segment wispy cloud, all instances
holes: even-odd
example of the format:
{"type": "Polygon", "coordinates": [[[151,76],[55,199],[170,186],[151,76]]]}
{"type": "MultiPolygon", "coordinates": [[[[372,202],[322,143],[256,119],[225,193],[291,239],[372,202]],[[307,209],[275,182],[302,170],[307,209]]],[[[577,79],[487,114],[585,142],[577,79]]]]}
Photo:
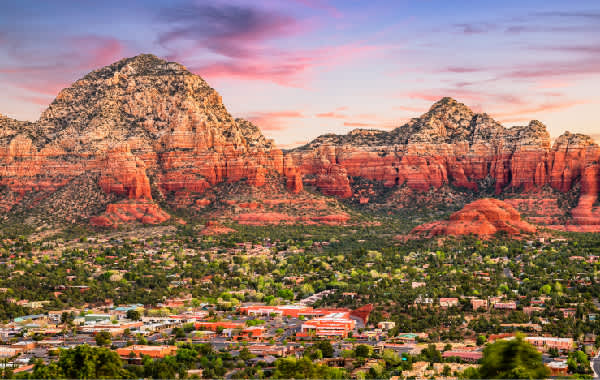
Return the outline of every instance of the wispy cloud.
{"type": "Polygon", "coordinates": [[[374,124],[361,122],[344,122],[343,124],[344,126],[355,127],[370,127],[374,126],[374,124]]]}
{"type": "Polygon", "coordinates": [[[344,114],[338,113],[331,111],[333,112],[319,113],[315,115],[315,116],[319,118],[327,118],[342,119],[346,119],[348,116],[344,114]]]}
{"type": "Polygon", "coordinates": [[[250,58],[256,56],[262,49],[262,43],[269,40],[280,38],[297,33],[301,28],[300,22],[291,16],[278,12],[265,10],[254,6],[221,4],[217,3],[204,2],[200,3],[191,3],[164,9],[160,12],[159,19],[168,26],[168,30],[161,33],[159,37],[159,43],[168,48],[173,44],[184,42],[189,42],[196,48],[200,47],[229,58],[250,58]]]}
{"type": "Polygon", "coordinates": [[[304,118],[303,112],[298,111],[288,110],[284,111],[256,112],[247,116],[246,118],[258,126],[263,130],[272,131],[278,131],[286,129],[290,127],[288,126],[289,119],[295,119],[304,118]]]}
{"type": "MultiPolygon", "coordinates": [[[[379,47],[357,42],[313,48],[282,48],[274,43],[309,32],[314,28],[313,22],[299,19],[278,11],[265,10],[254,5],[231,5],[210,2],[199,4],[191,4],[162,10],[158,19],[163,25],[164,31],[159,34],[158,43],[169,51],[169,59],[187,62],[191,70],[206,78],[226,78],[267,81],[290,87],[307,87],[307,75],[317,67],[330,67],[347,62],[351,58],[371,52],[379,47]]],[[[306,5],[327,5],[319,1],[308,1],[306,5]]]]}
{"type": "Polygon", "coordinates": [[[119,39],[103,36],[87,35],[60,38],[61,47],[52,51],[42,51],[29,47],[26,40],[18,43],[9,39],[5,46],[0,47],[0,51],[4,52],[9,60],[4,63],[0,63],[0,73],[4,78],[4,82],[14,87],[30,92],[32,94],[22,96],[23,99],[37,105],[49,103],[54,96],[63,88],[68,86],[77,76],[120,59],[126,52],[127,48],[119,39]]]}

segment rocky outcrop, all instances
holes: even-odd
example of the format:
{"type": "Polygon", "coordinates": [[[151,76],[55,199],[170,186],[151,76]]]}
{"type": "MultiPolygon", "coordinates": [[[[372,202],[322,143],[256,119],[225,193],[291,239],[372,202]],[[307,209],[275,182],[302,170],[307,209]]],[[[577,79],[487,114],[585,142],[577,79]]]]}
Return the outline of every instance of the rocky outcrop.
{"type": "MultiPolygon", "coordinates": [[[[356,197],[356,203],[366,204],[363,189],[356,192],[346,178],[358,177],[379,182],[388,188],[405,187],[418,192],[440,189],[445,186],[468,190],[476,194],[484,194],[491,183],[496,196],[514,192],[535,193],[547,186],[565,194],[581,182],[581,194],[579,205],[573,210],[573,218],[568,223],[571,230],[597,230],[598,210],[594,207],[598,193],[599,150],[589,137],[567,132],[550,145],[550,137],[544,125],[535,119],[526,126],[504,127],[485,114],[478,114],[451,98],[444,98],[432,106],[428,112],[391,131],[355,130],[346,135],[323,135],[306,145],[289,152],[303,174],[305,184],[317,185],[323,193],[344,197],[356,197]]],[[[563,208],[562,215],[569,211],[563,208]]]]}
{"type": "MultiPolygon", "coordinates": [[[[90,73],[59,93],[36,123],[22,122],[0,115],[0,207],[6,214],[35,208],[42,200],[58,209],[69,203],[69,211],[74,208],[73,202],[67,202],[65,194],[74,194],[83,177],[89,191],[101,191],[104,195],[88,194],[94,204],[90,210],[106,207],[104,223],[94,218],[94,224],[114,226],[122,222],[161,223],[167,215],[155,202],[202,212],[227,203],[208,192],[224,184],[238,183],[267,193],[274,182],[287,189],[286,202],[301,203],[305,186],[316,187],[322,194],[347,200],[363,207],[404,207],[409,201],[406,195],[426,201],[431,192],[455,195],[454,199],[474,199],[490,195],[520,199],[518,207],[529,210],[540,191],[550,188],[559,193],[578,193],[577,203],[557,203],[558,212],[548,215],[525,214],[555,228],[582,231],[600,231],[600,211],[598,207],[600,149],[587,136],[565,133],[551,146],[547,128],[536,120],[527,125],[505,128],[486,114],[476,113],[454,99],[444,98],[434,104],[428,112],[391,131],[357,129],[345,135],[323,135],[306,145],[284,153],[262,134],[257,126],[246,120],[233,118],[226,109],[219,94],[202,79],[177,63],[164,61],[149,54],[122,60],[90,73]],[[97,186],[90,186],[89,180],[97,181],[97,186]],[[139,204],[134,209],[123,204],[139,204]],[[60,190],[63,196],[51,196],[60,190]]],[[[337,205],[331,209],[310,208],[318,213],[307,215],[286,210],[284,214],[299,222],[345,223],[337,205]],[[335,216],[328,221],[320,219],[328,213],[335,216]]],[[[256,216],[271,222],[282,218],[274,214],[256,216]]],[[[263,209],[265,213],[281,211],[263,209]]]]}
{"type": "MultiPolygon", "coordinates": [[[[112,225],[132,218],[147,223],[161,222],[166,218],[155,204],[151,207],[153,183],[156,194],[175,207],[189,207],[210,187],[222,182],[245,181],[249,186],[262,187],[267,176],[281,176],[292,192],[302,191],[302,180],[290,161],[284,166],[283,153],[264,137],[256,126],[245,120],[232,118],[223,104],[220,95],[200,77],[189,72],[184,66],[148,55],[141,55],[120,61],[90,73],[60,92],[36,123],[24,123],[0,116],[0,184],[6,187],[9,193],[0,203],[9,210],[26,194],[39,191],[50,192],[67,185],[83,173],[98,174],[98,182],[103,191],[136,201],[139,207],[112,206],[106,210],[112,225]]],[[[96,225],[109,223],[95,220],[96,225]]]]}
{"type": "Polygon", "coordinates": [[[350,220],[350,216],[345,213],[332,214],[321,216],[297,216],[292,214],[276,212],[253,212],[249,213],[244,213],[235,217],[234,220],[240,224],[251,225],[276,225],[283,224],[287,225],[299,223],[302,224],[316,224],[339,225],[345,225],[350,220]]]}
{"type": "Polygon", "coordinates": [[[128,201],[114,204],[109,204],[105,212],[99,216],[90,218],[90,223],[95,226],[104,227],[117,227],[120,225],[135,222],[140,222],[146,224],[156,224],[164,222],[170,219],[170,215],[164,211],[157,205],[153,203],[140,201],[128,201]]]}
{"type": "Polygon", "coordinates": [[[131,199],[143,199],[152,200],[149,178],[146,175],[146,169],[142,160],[132,155],[128,145],[109,150],[105,159],[101,161],[101,175],[98,183],[105,192],[126,196],[131,199]]]}
{"type": "Polygon", "coordinates": [[[504,232],[510,235],[517,235],[523,233],[532,233],[536,231],[536,227],[522,220],[520,214],[511,206],[507,203],[496,199],[484,198],[471,203],[466,206],[461,210],[451,215],[448,221],[440,221],[429,223],[419,226],[412,230],[411,235],[417,237],[426,237],[428,238],[441,235],[458,236],[473,234],[477,236],[488,237],[500,232],[504,232]]]}
{"type": "Polygon", "coordinates": [[[209,221],[201,231],[200,234],[205,236],[218,235],[227,234],[231,233],[236,232],[234,229],[224,226],[218,222],[216,221],[209,221]]]}

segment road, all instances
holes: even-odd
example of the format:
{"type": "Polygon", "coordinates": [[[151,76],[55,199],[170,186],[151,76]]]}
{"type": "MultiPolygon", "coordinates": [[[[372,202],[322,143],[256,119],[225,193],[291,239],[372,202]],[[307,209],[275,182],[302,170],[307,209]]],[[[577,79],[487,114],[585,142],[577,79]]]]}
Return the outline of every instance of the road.
{"type": "Polygon", "coordinates": [[[590,364],[594,373],[594,378],[600,378],[600,358],[597,354],[597,356],[593,358],[590,360],[590,364]]]}

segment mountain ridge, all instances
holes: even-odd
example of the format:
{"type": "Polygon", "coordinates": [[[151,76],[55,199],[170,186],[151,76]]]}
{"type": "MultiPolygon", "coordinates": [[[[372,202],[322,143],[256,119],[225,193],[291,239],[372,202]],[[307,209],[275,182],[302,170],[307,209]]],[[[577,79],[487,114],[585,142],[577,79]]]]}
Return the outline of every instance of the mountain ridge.
{"type": "MultiPolygon", "coordinates": [[[[53,199],[52,194],[60,189],[72,187],[67,193],[77,193],[76,183],[85,183],[96,203],[87,206],[91,210],[105,209],[104,214],[82,213],[80,220],[91,220],[94,224],[112,227],[131,222],[163,223],[171,216],[155,203],[167,204],[169,209],[189,208],[202,215],[219,205],[210,217],[235,219],[248,209],[236,205],[253,203],[253,197],[262,201],[258,206],[266,216],[294,220],[291,213],[302,212],[304,216],[296,220],[347,220],[342,205],[323,206],[319,193],[344,200],[348,203],[382,208],[409,203],[410,197],[420,197],[433,191],[444,191],[451,197],[460,197],[456,207],[484,195],[490,185],[498,198],[517,192],[527,195],[517,208],[529,206],[534,193],[548,187],[554,202],[559,202],[561,193],[576,192],[580,201],[576,206],[557,206],[556,215],[537,216],[537,221],[558,228],[600,229],[600,211],[597,206],[599,148],[588,136],[566,132],[551,145],[546,127],[535,119],[525,126],[504,127],[485,113],[475,113],[465,105],[449,97],[442,98],[425,113],[390,131],[354,130],[345,135],[322,135],[302,147],[281,151],[252,122],[231,116],[217,91],[182,65],[144,54],[122,60],[91,72],[61,91],[36,122],[24,122],[0,116],[0,205],[8,216],[13,209],[35,211],[41,199],[53,199]],[[236,183],[254,188],[241,204],[224,200],[211,189],[221,183],[236,183]],[[290,205],[282,215],[278,203],[290,205]],[[564,216],[572,211],[573,218],[567,222],[564,216]],[[97,195],[97,187],[110,197],[97,195]],[[298,202],[309,204],[303,212],[298,202]],[[280,201],[273,202],[270,195],[276,195],[280,201]],[[305,186],[318,192],[304,192],[305,186]]],[[[533,218],[533,206],[523,212],[533,218]]],[[[51,208],[61,209],[61,204],[49,204],[51,208]]]]}

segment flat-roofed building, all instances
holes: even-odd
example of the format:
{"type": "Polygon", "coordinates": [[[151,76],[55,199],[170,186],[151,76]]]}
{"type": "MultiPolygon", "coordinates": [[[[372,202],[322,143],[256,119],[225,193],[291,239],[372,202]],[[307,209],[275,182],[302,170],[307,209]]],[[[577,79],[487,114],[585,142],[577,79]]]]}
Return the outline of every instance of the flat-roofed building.
{"type": "Polygon", "coordinates": [[[568,351],[573,348],[573,338],[543,337],[527,337],[524,339],[533,345],[540,350],[545,351],[551,348],[554,348],[558,350],[568,351]]]}

